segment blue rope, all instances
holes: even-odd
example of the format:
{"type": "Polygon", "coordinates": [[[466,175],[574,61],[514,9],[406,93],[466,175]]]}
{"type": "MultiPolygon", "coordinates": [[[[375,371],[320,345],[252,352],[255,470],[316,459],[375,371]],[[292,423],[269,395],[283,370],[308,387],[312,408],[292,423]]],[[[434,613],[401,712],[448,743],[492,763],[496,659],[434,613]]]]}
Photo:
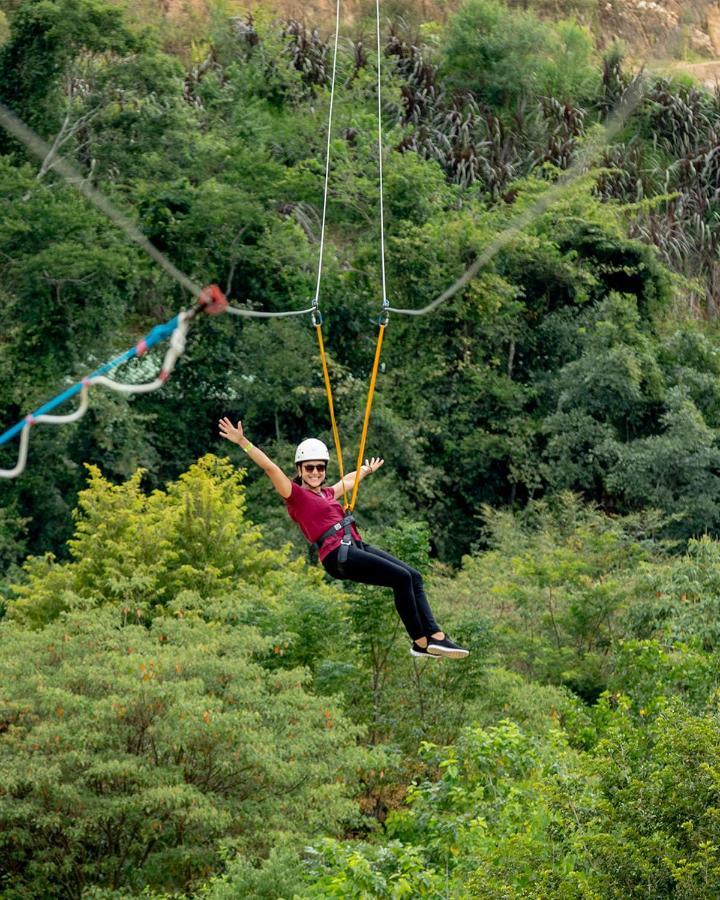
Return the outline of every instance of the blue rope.
{"type": "MultiPolygon", "coordinates": [[[[149,348],[167,339],[177,327],[179,318],[177,316],[165,323],[155,326],[142,341],[115,358],[95,370],[88,378],[105,374],[114,368],[136,356],[140,345],[149,348]]],[[[80,381],[35,410],[31,415],[35,417],[48,413],[82,390],[84,381],[80,381]]],[[[21,421],[0,435],[0,447],[20,433],[26,424],[25,417],[21,421]]]]}

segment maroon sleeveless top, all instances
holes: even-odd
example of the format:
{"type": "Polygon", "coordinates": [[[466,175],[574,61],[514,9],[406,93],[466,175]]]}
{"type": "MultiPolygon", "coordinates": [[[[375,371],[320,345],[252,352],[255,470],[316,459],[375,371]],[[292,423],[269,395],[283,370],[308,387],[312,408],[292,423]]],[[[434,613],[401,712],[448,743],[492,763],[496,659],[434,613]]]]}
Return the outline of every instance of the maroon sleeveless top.
{"type": "MultiPolygon", "coordinates": [[[[307,540],[313,543],[326,531],[343,518],[345,514],[341,503],[334,499],[334,492],[332,488],[321,488],[321,492],[317,493],[292,481],[292,493],[285,501],[290,516],[299,526],[307,540]]],[[[325,539],[319,553],[320,562],[340,545],[344,532],[341,530],[325,539]]],[[[355,540],[361,540],[359,533],[353,524],[350,532],[355,540]]]]}

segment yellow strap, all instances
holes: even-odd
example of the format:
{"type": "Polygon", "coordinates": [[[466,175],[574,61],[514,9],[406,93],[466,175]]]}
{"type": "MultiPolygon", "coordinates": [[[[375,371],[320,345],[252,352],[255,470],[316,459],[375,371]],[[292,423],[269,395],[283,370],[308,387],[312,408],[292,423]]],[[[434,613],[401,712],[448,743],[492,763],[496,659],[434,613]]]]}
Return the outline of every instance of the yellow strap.
{"type": "Polygon", "coordinates": [[[359,474],[361,468],[368,428],[380,357],[385,327],[385,324],[381,324],[379,328],[378,338],[366,406],[362,433],[356,468],[356,475],[349,507],[347,507],[351,513],[354,509],[360,481],[359,474]]]}
{"type": "Polygon", "coordinates": [[[343,460],[340,439],[335,416],[331,385],[329,377],[324,345],[320,323],[315,325],[318,340],[327,395],[332,428],[340,473],[344,509],[348,510],[348,504],[344,478],[343,460]]]}

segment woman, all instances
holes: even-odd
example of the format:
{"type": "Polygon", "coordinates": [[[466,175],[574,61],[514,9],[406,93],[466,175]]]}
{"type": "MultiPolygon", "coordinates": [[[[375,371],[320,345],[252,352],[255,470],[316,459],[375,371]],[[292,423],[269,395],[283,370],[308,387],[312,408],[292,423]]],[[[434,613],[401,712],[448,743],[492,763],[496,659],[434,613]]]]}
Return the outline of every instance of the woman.
{"type": "MultiPolygon", "coordinates": [[[[304,440],[297,448],[295,458],[297,473],[293,481],[262,451],[251,443],[244,434],[241,421],[235,427],[227,417],[218,421],[221,436],[241,447],[253,462],[263,469],[286,504],[290,516],[300,527],[305,537],[318,548],[320,560],[327,572],[334,578],[393,588],[396,608],[412,641],[411,652],[412,656],[461,658],[468,655],[468,651],[450,640],[435,622],[424,591],[422,577],[418,571],[387,553],[364,543],[355,527],[352,516],[346,516],[338,499],[343,493],[343,483],[338,481],[332,488],[323,487],[329,455],[326,445],[317,439],[304,440]]],[[[372,458],[357,472],[352,472],[344,477],[345,491],[351,490],[357,478],[363,479],[383,465],[383,459],[372,458]]]]}

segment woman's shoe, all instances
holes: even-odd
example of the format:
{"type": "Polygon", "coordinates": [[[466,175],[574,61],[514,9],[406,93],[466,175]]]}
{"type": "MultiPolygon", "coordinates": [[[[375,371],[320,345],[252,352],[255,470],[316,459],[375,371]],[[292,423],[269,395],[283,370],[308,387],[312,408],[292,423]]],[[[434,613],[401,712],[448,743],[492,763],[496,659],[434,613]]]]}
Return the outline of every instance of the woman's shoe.
{"type": "Polygon", "coordinates": [[[429,637],[428,642],[427,651],[429,655],[439,656],[443,656],[451,658],[463,658],[470,654],[468,650],[461,647],[451,640],[446,635],[442,640],[429,637]]]}
{"type": "Polygon", "coordinates": [[[427,647],[420,647],[417,643],[413,641],[410,651],[411,655],[415,657],[423,657],[433,659],[438,655],[429,653],[427,647]]]}

